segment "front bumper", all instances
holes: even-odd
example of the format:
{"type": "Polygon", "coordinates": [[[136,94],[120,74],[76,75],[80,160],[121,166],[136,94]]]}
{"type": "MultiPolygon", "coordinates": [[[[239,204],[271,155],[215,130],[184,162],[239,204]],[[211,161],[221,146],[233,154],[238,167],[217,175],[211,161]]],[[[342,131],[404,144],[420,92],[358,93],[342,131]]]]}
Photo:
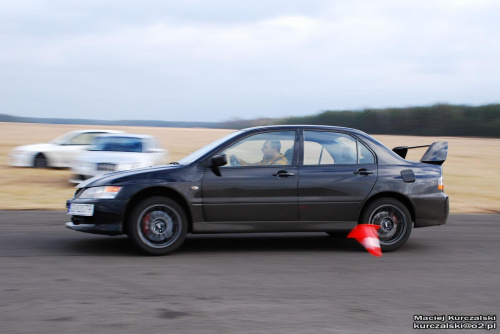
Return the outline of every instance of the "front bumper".
{"type": "Polygon", "coordinates": [[[15,167],[32,167],[34,158],[33,155],[29,154],[22,154],[10,153],[9,156],[9,165],[15,167]]]}
{"type": "Polygon", "coordinates": [[[123,221],[123,214],[126,204],[126,200],[106,199],[101,199],[97,200],[93,199],[76,199],[67,201],[66,207],[68,208],[70,204],[94,204],[94,211],[92,216],[87,216],[71,215],[71,222],[66,223],[66,227],[73,230],[94,234],[111,235],[119,235],[124,234],[123,221]]]}
{"type": "Polygon", "coordinates": [[[114,235],[119,235],[123,234],[122,227],[121,229],[121,224],[91,224],[81,223],[67,222],[66,227],[73,230],[87,233],[113,236],[114,235]]]}

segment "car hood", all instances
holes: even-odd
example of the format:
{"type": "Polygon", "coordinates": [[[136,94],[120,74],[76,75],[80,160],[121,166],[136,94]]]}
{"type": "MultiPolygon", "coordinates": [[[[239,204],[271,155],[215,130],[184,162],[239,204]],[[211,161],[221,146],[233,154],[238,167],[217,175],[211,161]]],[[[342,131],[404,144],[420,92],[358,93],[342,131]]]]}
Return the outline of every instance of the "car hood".
{"type": "Polygon", "coordinates": [[[98,151],[87,151],[80,155],[76,162],[77,163],[121,163],[138,162],[147,161],[151,154],[150,153],[134,152],[120,152],[98,151]]]}
{"type": "Polygon", "coordinates": [[[104,186],[131,183],[142,180],[145,178],[150,179],[165,179],[166,173],[186,167],[182,165],[164,165],[166,166],[151,167],[128,170],[109,173],[94,177],[82,182],[75,187],[78,188],[83,188],[99,186],[104,186]]]}
{"type": "Polygon", "coordinates": [[[19,146],[14,148],[13,151],[23,151],[36,152],[40,152],[48,150],[50,150],[58,145],[53,144],[49,143],[38,143],[40,144],[35,144],[19,146]]]}

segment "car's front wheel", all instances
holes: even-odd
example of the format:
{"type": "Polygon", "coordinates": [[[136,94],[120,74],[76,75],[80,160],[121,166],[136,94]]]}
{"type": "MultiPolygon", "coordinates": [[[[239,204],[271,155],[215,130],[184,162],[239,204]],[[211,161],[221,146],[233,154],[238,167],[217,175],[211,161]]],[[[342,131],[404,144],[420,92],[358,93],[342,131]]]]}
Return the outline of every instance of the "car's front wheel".
{"type": "Polygon", "coordinates": [[[33,161],[33,167],[38,168],[46,168],[48,167],[48,163],[47,159],[43,153],[38,153],[35,157],[33,161]]]}
{"type": "Polygon", "coordinates": [[[401,247],[408,239],[411,233],[412,227],[412,218],[410,212],[404,204],[393,198],[380,198],[369,204],[364,211],[359,222],[361,224],[370,224],[379,225],[378,234],[382,251],[388,252],[393,251],[401,247]]]}
{"type": "Polygon", "coordinates": [[[165,255],[179,248],[185,239],[187,232],[187,218],[181,206],[176,202],[168,198],[160,196],[154,196],[146,199],[138,203],[132,211],[128,224],[128,233],[134,244],[143,251],[151,255],[165,255]]]}

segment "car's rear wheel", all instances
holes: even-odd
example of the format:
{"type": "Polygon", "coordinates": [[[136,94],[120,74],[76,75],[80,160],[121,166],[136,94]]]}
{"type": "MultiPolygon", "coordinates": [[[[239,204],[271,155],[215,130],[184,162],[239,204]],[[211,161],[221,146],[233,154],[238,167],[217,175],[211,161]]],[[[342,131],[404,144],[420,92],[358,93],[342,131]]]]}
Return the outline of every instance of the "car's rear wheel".
{"type": "Polygon", "coordinates": [[[154,196],[146,199],[138,203],[132,211],[128,224],[128,232],[129,236],[135,245],[143,251],[151,255],[165,255],[179,248],[185,239],[187,232],[187,218],[181,206],[176,202],[168,198],[160,196],[154,196]]]}
{"type": "Polygon", "coordinates": [[[36,168],[46,168],[48,167],[48,163],[47,159],[43,153],[40,153],[36,155],[33,162],[33,166],[36,168]]]}
{"type": "Polygon", "coordinates": [[[388,252],[393,251],[401,247],[408,239],[411,233],[412,227],[412,218],[408,209],[404,204],[397,200],[392,198],[380,198],[369,204],[364,211],[359,222],[361,224],[370,224],[379,225],[378,234],[382,251],[388,252]]]}

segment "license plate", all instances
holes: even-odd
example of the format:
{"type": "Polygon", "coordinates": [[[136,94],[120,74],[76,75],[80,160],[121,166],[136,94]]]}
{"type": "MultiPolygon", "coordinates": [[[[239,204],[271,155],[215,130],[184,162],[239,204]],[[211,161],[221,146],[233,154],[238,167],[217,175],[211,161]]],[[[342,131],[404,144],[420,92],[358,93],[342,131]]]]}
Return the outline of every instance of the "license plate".
{"type": "Polygon", "coordinates": [[[70,206],[68,209],[68,214],[72,215],[87,216],[93,216],[94,209],[94,205],[92,204],[70,204],[70,206]]]}

